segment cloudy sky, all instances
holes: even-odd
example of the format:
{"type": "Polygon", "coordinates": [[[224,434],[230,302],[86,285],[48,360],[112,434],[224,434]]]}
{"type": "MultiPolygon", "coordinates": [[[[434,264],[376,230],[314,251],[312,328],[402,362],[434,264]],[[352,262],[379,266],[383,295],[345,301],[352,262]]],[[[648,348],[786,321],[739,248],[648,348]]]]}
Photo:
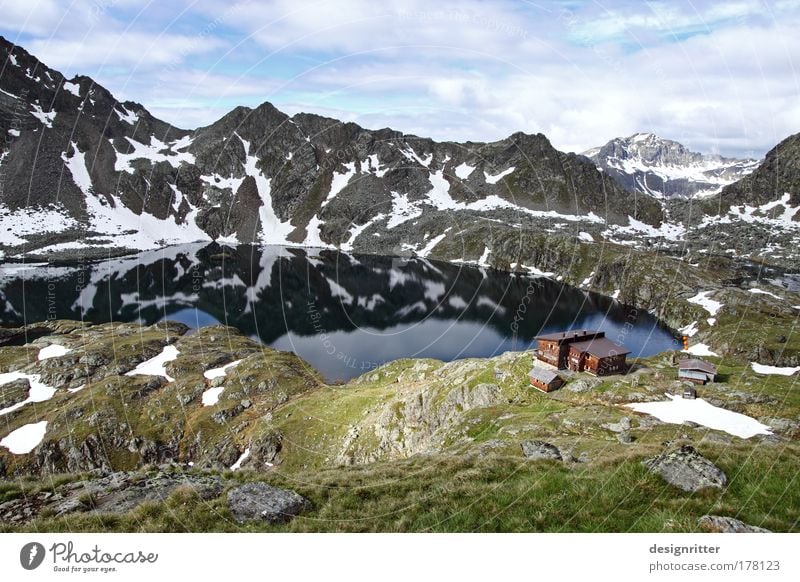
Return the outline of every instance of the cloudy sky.
{"type": "Polygon", "coordinates": [[[452,140],[494,140],[518,131],[545,133],[560,150],[580,151],[638,131],[652,131],[698,150],[740,156],[761,156],[778,141],[800,128],[800,3],[796,0],[669,1],[611,0],[512,1],[496,0],[254,0],[235,3],[223,0],[170,1],[108,0],[0,0],[0,33],[68,76],[79,73],[91,76],[121,99],[139,101],[157,116],[184,128],[208,124],[235,106],[271,102],[288,113],[312,111],[374,128],[388,126],[408,133],[452,140]]]}

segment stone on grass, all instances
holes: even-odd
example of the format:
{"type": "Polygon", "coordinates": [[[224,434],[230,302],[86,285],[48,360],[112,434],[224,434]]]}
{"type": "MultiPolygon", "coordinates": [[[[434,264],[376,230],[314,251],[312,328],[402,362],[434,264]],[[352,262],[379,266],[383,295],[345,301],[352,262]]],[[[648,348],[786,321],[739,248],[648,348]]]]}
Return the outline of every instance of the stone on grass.
{"type": "Polygon", "coordinates": [[[522,451],[525,457],[532,460],[548,459],[562,461],[562,455],[560,451],[555,445],[542,441],[523,441],[521,444],[522,451]]]}
{"type": "Polygon", "coordinates": [[[751,525],[731,517],[714,515],[704,515],[697,521],[700,527],[708,531],[719,533],[771,533],[771,530],[751,525]]]}
{"type": "Polygon", "coordinates": [[[290,520],[311,506],[308,500],[294,491],[277,488],[262,482],[253,482],[232,489],[228,494],[228,504],[231,514],[238,523],[244,523],[250,521],[266,521],[270,523],[282,523],[290,520]]]}
{"type": "Polygon", "coordinates": [[[677,449],[665,452],[644,462],[650,471],[658,474],[669,483],[687,492],[693,492],[705,488],[724,488],[727,483],[727,478],[724,472],[707,459],[702,456],[691,445],[685,445],[677,449]]]}

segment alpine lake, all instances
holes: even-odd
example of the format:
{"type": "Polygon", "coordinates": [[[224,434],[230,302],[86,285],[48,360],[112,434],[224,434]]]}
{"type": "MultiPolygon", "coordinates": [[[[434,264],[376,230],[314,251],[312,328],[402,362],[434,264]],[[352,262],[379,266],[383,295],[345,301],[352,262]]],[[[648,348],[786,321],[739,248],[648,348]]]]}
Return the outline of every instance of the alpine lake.
{"type": "Polygon", "coordinates": [[[474,357],[488,357],[509,351],[535,348],[537,334],[583,328],[603,330],[608,338],[631,351],[629,360],[680,347],[678,338],[649,313],[619,303],[613,299],[544,278],[411,257],[352,255],[337,251],[244,245],[192,244],[108,259],[55,264],[8,263],[0,267],[0,322],[7,328],[53,319],[81,319],[97,323],[121,321],[150,324],[167,319],[183,322],[192,328],[224,323],[273,348],[294,352],[315,367],[330,382],[347,381],[389,361],[405,358],[432,358],[446,361],[474,357]]]}

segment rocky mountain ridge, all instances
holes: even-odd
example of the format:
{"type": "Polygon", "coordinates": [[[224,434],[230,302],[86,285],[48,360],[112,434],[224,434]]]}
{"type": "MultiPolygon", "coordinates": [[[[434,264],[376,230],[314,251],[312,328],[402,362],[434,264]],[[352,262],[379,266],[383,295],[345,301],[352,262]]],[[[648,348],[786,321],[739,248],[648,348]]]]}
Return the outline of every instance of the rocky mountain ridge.
{"type": "Polygon", "coordinates": [[[495,143],[437,142],[387,129],[371,130],[311,114],[286,115],[267,102],[254,109],[238,107],[211,125],[191,131],[176,128],[152,116],[143,106],[132,102],[118,103],[108,91],[85,76],[68,80],[20,48],[0,38],[0,132],[8,137],[2,160],[5,181],[0,210],[0,244],[9,255],[35,251],[41,254],[93,248],[144,249],[200,239],[354,249],[374,245],[383,232],[399,233],[380,246],[384,253],[405,249],[419,251],[436,246],[436,239],[456,226],[512,217],[515,223],[532,221],[550,224],[628,224],[629,217],[655,226],[663,215],[657,202],[624,190],[582,157],[557,151],[543,135],[517,133],[495,143]]]}

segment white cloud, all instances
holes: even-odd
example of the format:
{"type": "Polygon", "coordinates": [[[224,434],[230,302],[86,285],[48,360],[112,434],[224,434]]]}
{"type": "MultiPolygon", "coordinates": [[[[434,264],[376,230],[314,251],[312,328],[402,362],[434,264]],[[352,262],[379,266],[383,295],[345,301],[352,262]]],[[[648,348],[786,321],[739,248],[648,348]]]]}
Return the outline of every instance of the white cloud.
{"type": "Polygon", "coordinates": [[[49,35],[59,25],[63,11],[56,0],[37,0],[26,2],[21,2],[17,0],[4,0],[0,5],[0,14],[2,14],[2,23],[5,28],[12,29],[22,33],[42,35],[49,35]]]}
{"type": "Polygon", "coordinates": [[[72,70],[106,65],[114,67],[123,66],[133,66],[145,69],[181,63],[189,57],[208,53],[222,46],[222,41],[215,38],[202,38],[198,36],[134,32],[97,32],[84,37],[34,40],[26,48],[51,67],[72,70]]]}
{"type": "MultiPolygon", "coordinates": [[[[493,140],[518,131],[545,133],[559,149],[579,151],[637,131],[653,131],[702,151],[761,155],[784,137],[800,130],[800,84],[794,63],[800,63],[800,10],[797,3],[752,1],[675,3],[622,0],[583,4],[571,12],[558,8],[569,4],[445,0],[434,5],[420,0],[322,0],[300,3],[290,0],[229,3],[223,0],[197,0],[186,6],[186,21],[164,6],[144,5],[144,16],[123,22],[113,8],[93,15],[91,1],[76,1],[75,17],[63,18],[54,2],[40,2],[35,22],[26,29],[37,38],[20,43],[53,67],[91,75],[119,97],[139,101],[166,120],[183,127],[209,123],[239,103],[253,106],[267,99],[289,113],[311,111],[361,123],[367,127],[391,127],[408,133],[450,140],[493,140]],[[74,33],[87,19],[96,30],[74,33]]],[[[26,12],[15,5],[4,27],[25,29],[26,12]]]]}

